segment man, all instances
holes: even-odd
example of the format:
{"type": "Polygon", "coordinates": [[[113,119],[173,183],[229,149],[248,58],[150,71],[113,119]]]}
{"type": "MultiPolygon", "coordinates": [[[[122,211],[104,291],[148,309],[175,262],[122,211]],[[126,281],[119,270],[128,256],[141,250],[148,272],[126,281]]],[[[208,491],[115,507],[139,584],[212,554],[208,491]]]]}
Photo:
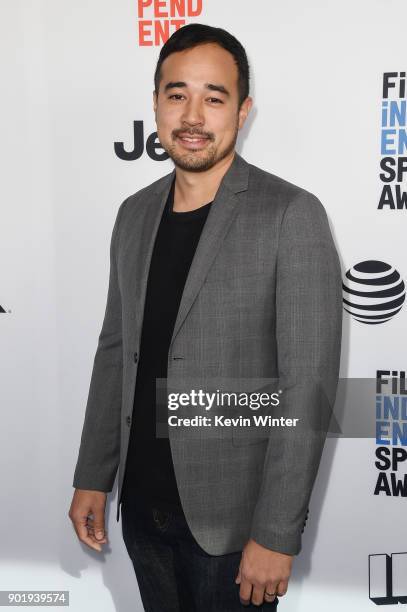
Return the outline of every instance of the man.
{"type": "Polygon", "coordinates": [[[104,519],[107,492],[111,491],[119,467],[117,521],[121,501],[123,537],[135,570],[144,607],[150,612],[239,610],[243,605],[274,609],[287,591],[293,558],[301,549],[301,537],[327,431],[327,416],[332,408],[338,379],[341,336],[341,270],[325,211],[319,200],[309,192],[246,162],[234,149],[239,131],[243,126],[253,103],[249,93],[249,69],[246,54],[239,41],[223,29],[193,23],[175,32],[161,50],[155,74],[154,109],[159,140],[175,164],[175,171],[127,198],[120,207],[112,234],[109,287],[105,316],[97,348],[74,482],[75,491],[69,514],[80,540],[98,551],[107,542],[104,519]],[[156,437],[156,380],[167,378],[168,388],[189,388],[190,381],[261,379],[276,379],[283,414],[314,425],[276,435],[273,428],[243,432],[236,429],[203,427],[198,435],[189,428],[168,427],[169,439],[156,437]]]}

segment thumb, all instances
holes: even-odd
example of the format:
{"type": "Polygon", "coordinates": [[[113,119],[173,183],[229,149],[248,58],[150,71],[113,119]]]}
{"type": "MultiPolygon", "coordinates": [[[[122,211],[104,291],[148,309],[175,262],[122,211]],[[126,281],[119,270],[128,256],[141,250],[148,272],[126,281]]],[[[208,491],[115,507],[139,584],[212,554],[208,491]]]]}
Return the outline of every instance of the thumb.
{"type": "Polygon", "coordinates": [[[103,520],[96,521],[95,519],[94,530],[94,534],[96,539],[99,540],[103,539],[105,535],[104,523],[103,520]]]}

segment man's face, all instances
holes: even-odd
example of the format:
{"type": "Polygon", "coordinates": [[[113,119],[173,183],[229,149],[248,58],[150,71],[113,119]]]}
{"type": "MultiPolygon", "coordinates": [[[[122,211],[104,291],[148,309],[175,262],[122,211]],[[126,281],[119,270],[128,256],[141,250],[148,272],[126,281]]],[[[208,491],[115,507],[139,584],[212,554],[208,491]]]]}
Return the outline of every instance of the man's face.
{"type": "Polygon", "coordinates": [[[161,67],[161,78],[158,96],[153,92],[154,108],[158,137],[163,147],[177,166],[185,170],[199,172],[208,170],[230,154],[234,149],[239,129],[242,127],[252,104],[251,98],[247,97],[239,110],[238,105],[238,70],[232,55],[215,43],[207,43],[184,51],[173,53],[165,59],[161,67]]]}

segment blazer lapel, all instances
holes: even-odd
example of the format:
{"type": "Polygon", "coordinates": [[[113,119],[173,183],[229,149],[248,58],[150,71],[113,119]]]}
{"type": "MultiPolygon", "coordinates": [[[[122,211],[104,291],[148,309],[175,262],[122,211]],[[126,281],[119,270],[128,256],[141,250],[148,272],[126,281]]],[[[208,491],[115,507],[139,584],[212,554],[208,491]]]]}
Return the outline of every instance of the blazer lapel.
{"type": "Polygon", "coordinates": [[[203,283],[211,265],[215,259],[229,228],[238,212],[238,205],[240,201],[236,194],[247,190],[248,183],[249,165],[242,157],[235,153],[234,160],[222,179],[204,226],[191,264],[182,295],[170,345],[171,346],[197,295],[203,283]]]}
{"type": "MultiPolygon", "coordinates": [[[[193,303],[218,252],[225,236],[238,211],[238,205],[240,201],[236,194],[247,190],[248,183],[249,165],[241,156],[235,153],[234,160],[222,179],[204,226],[188,273],[172,335],[171,344],[174,340],[193,303]]],[[[143,210],[137,216],[131,241],[133,245],[137,243],[137,248],[131,250],[128,254],[127,265],[130,275],[129,282],[134,288],[134,297],[136,329],[140,337],[141,331],[149,269],[155,240],[162,215],[175,174],[174,170],[159,181],[153,198],[146,202],[143,210]],[[133,281],[139,279],[138,283],[133,281]]]]}

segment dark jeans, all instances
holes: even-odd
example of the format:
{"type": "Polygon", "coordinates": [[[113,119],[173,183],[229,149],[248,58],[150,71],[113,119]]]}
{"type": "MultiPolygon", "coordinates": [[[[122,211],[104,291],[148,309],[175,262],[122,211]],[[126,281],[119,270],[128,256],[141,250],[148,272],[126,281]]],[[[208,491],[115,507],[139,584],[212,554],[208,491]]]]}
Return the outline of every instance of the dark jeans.
{"type": "Polygon", "coordinates": [[[140,505],[136,507],[123,503],[121,508],[123,538],[135,571],[145,612],[243,612],[249,610],[275,611],[279,602],[277,597],[273,602],[266,602],[261,606],[250,605],[245,606],[240,603],[239,594],[240,585],[235,584],[241,557],[241,551],[219,556],[211,556],[199,546],[192,535],[183,513],[174,512],[149,506],[140,505]]]}

